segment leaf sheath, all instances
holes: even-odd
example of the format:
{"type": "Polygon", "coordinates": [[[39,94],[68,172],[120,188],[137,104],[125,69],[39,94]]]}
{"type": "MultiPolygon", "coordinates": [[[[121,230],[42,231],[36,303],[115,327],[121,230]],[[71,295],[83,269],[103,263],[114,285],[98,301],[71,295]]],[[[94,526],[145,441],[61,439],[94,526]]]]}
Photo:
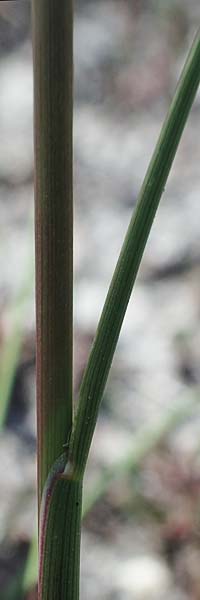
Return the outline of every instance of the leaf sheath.
{"type": "Polygon", "coordinates": [[[39,580],[38,600],[79,600],[79,594],[80,545],[81,527],[82,497],[82,482],[68,476],[64,471],[66,460],[66,456],[62,455],[60,459],[56,461],[55,466],[46,483],[43,494],[41,513],[40,542],[40,557],[39,580]]]}

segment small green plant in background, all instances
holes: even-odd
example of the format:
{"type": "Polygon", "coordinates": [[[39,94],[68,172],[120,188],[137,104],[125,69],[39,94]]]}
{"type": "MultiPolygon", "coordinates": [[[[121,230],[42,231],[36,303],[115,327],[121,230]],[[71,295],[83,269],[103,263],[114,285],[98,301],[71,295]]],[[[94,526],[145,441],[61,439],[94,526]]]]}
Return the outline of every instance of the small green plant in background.
{"type": "Polygon", "coordinates": [[[84,474],[102,396],[106,383],[123,320],[155,214],[200,80],[200,36],[198,32],[189,55],[168,114],[165,121],[140,193],[137,206],[129,226],[103,309],[96,335],[80,388],[77,415],[73,416],[72,369],[72,339],[73,259],[72,255],[73,217],[72,135],[73,89],[72,79],[73,65],[73,1],[60,0],[58,4],[53,0],[33,0],[33,25],[35,108],[36,230],[37,383],[38,449],[39,562],[39,581],[38,600],[78,600],[82,501],[82,489],[84,474]]]}
{"type": "Polygon", "coordinates": [[[34,278],[33,273],[33,257],[30,256],[27,265],[23,283],[20,290],[13,299],[9,308],[10,321],[12,325],[10,333],[6,335],[6,337],[2,344],[0,360],[0,430],[4,427],[6,421],[15,373],[19,363],[23,340],[24,330],[24,311],[26,307],[27,301],[30,297],[33,290],[33,282],[34,278]]]}

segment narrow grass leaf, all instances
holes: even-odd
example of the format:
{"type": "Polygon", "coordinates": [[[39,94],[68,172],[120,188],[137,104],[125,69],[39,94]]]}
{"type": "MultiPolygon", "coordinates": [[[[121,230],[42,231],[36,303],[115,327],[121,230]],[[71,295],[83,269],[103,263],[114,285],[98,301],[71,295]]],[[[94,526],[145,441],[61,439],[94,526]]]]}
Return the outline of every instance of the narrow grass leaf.
{"type": "Polygon", "coordinates": [[[137,207],[129,226],[121,252],[107,296],[95,339],[83,379],[80,391],[78,411],[70,446],[70,458],[75,472],[82,476],[85,468],[96,422],[100,403],[107,379],[124,317],[146,244],[151,228],[183,130],[187,120],[200,80],[200,32],[198,31],[187,60],[169,111],[163,126],[139,196],[137,207]]]}

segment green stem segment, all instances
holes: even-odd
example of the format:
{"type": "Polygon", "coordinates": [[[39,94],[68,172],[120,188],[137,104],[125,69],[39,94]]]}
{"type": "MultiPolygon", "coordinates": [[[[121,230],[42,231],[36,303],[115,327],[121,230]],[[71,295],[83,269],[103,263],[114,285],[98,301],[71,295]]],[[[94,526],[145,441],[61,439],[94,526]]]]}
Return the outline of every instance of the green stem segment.
{"type": "Polygon", "coordinates": [[[35,172],[36,236],[36,306],[37,328],[37,387],[38,461],[39,507],[41,501],[42,493],[48,474],[55,461],[63,452],[63,447],[72,429],[72,294],[73,272],[72,268],[73,238],[72,179],[72,94],[73,80],[72,62],[73,18],[72,0],[32,0],[33,24],[35,123],[35,172]]]}
{"type": "Polygon", "coordinates": [[[168,114],[163,126],[139,196],[137,207],[129,226],[121,252],[107,296],[95,339],[81,387],[77,417],[70,445],[70,460],[73,465],[74,470],[81,478],[84,472],[93,435],[100,403],[107,379],[124,317],[143,254],[148,237],[171,166],[200,81],[200,32],[198,32],[193,44],[187,60],[168,114]]]}
{"type": "Polygon", "coordinates": [[[38,500],[40,519],[39,535],[40,539],[39,563],[40,567],[38,593],[40,600],[71,599],[78,600],[79,572],[81,496],[82,484],[66,477],[63,472],[67,459],[62,446],[66,446],[72,429],[72,302],[73,280],[73,225],[72,180],[73,50],[73,0],[32,0],[33,22],[35,125],[35,187],[36,219],[36,305],[37,327],[37,411],[38,433],[38,500]]]}
{"type": "Polygon", "coordinates": [[[38,600],[78,600],[79,596],[80,543],[81,527],[82,497],[82,481],[76,481],[71,474],[63,472],[66,462],[66,457],[64,454],[55,464],[47,480],[44,490],[41,511],[40,544],[39,587],[38,600]]]}

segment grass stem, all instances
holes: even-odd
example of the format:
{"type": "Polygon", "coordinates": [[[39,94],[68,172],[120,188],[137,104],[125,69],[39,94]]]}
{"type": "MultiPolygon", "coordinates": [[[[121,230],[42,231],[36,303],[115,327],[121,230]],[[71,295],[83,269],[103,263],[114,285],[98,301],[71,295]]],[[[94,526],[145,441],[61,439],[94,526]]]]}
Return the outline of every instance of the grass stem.
{"type": "Polygon", "coordinates": [[[39,507],[45,482],[54,461],[63,453],[63,446],[66,442],[72,427],[72,333],[73,233],[72,178],[72,104],[73,90],[72,43],[73,37],[72,0],[32,0],[33,24],[34,74],[35,150],[35,210],[36,232],[36,302],[37,336],[36,358],[37,370],[38,471],[39,497],[39,507]]]}

